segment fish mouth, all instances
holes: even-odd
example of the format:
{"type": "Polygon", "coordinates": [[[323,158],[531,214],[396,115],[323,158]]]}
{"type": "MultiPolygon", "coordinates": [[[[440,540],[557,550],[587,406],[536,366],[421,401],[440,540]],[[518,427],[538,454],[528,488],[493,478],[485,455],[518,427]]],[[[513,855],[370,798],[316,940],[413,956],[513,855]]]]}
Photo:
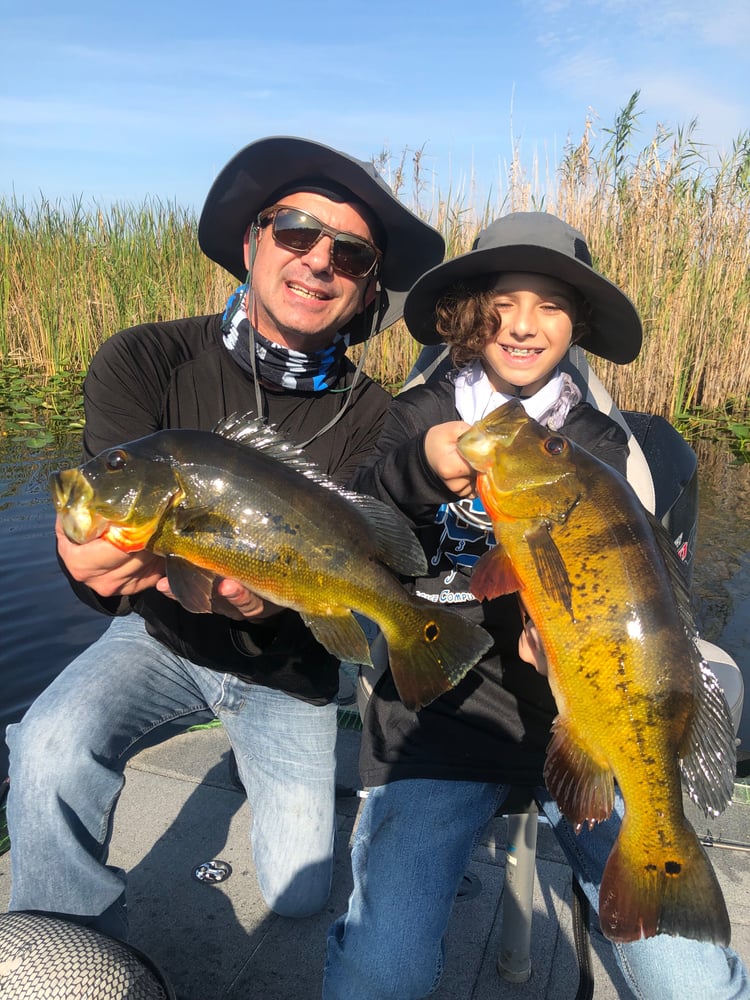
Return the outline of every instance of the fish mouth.
{"type": "Polygon", "coordinates": [[[49,478],[49,488],[55,508],[61,520],[64,533],[70,541],[81,544],[101,536],[107,530],[108,522],[90,509],[95,494],[86,477],[76,469],[53,473],[49,478]]]}
{"type": "Polygon", "coordinates": [[[48,483],[50,491],[55,508],[58,513],[62,512],[69,503],[71,496],[75,489],[76,482],[80,475],[74,470],[67,470],[62,472],[57,472],[50,475],[48,483]]]}
{"type": "Polygon", "coordinates": [[[522,404],[514,399],[500,406],[471,427],[458,438],[457,445],[459,451],[462,455],[477,472],[484,472],[493,464],[500,461],[503,452],[511,447],[517,435],[528,419],[522,404]]]}

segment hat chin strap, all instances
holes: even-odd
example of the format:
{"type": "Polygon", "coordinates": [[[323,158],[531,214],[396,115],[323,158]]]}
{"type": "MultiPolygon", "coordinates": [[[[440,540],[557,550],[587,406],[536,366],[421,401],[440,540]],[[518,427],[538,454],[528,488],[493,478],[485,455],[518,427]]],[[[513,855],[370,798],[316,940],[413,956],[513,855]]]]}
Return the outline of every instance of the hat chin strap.
{"type": "Polygon", "coordinates": [[[266,416],[264,411],[263,400],[257,368],[255,332],[255,324],[256,320],[255,299],[252,281],[252,272],[257,251],[258,233],[258,223],[253,223],[250,240],[248,242],[248,269],[245,281],[247,288],[247,303],[246,310],[249,321],[249,346],[250,362],[252,371],[256,405],[256,413],[258,418],[266,422],[266,416]]]}
{"type": "Polygon", "coordinates": [[[367,355],[372,338],[379,332],[379,327],[384,309],[383,297],[379,284],[378,284],[374,301],[373,321],[370,332],[363,341],[360,357],[355,370],[351,385],[347,389],[330,391],[345,391],[347,395],[341,410],[309,439],[299,446],[304,448],[336,424],[343,416],[351,401],[354,389],[362,375],[367,355]]]}

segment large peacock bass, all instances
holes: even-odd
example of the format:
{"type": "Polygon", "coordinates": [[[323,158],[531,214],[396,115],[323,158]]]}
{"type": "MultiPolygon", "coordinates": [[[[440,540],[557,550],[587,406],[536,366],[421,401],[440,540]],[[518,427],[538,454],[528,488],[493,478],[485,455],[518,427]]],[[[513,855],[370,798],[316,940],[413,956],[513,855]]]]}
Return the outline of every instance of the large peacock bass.
{"type": "Polygon", "coordinates": [[[296,449],[260,423],[231,417],[212,432],[183,429],[164,430],[102,452],[80,467],[51,475],[50,489],[67,538],[81,544],[101,536],[126,552],[147,549],[165,557],[166,574],[172,594],[192,613],[216,611],[215,583],[219,577],[235,578],[268,601],[297,610],[320,643],[341,660],[370,663],[368,642],[353,612],[375,621],[387,642],[391,668],[401,698],[408,707],[418,709],[455,685],[492,644],[487,632],[452,611],[436,608],[406,591],[397,574],[418,575],[426,570],[424,553],[404,518],[378,501],[338,489],[296,449]]]}
{"type": "Polygon", "coordinates": [[[605,867],[600,890],[600,922],[605,935],[615,941],[629,941],[664,933],[727,944],[730,937],[729,917],[716,875],[682,808],[681,772],[689,795],[709,814],[718,814],[732,798],[736,752],[731,716],[720,686],[697,650],[688,594],[677,554],[666,532],[643,508],[630,486],[619,474],[558,433],[552,433],[527,416],[520,401],[511,400],[474,425],[459,440],[459,450],[477,472],[477,490],[492,521],[497,545],[477,563],[471,589],[480,600],[516,591],[537,628],[548,663],[550,684],[558,710],[546,756],[545,782],[565,815],[577,827],[607,820],[613,808],[615,781],[626,803],[622,827],[605,867]]]}

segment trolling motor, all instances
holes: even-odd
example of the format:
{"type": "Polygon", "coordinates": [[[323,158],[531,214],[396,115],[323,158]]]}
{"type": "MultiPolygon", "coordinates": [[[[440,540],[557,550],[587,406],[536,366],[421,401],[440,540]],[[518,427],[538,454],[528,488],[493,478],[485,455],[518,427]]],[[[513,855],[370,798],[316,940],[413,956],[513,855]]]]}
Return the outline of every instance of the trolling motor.
{"type": "Polygon", "coordinates": [[[37,1000],[42,997],[51,1000],[69,1000],[84,996],[90,1000],[176,1000],[174,992],[157,966],[143,953],[122,942],[70,921],[34,912],[19,911],[0,915],[0,994],[4,1000],[37,1000]]]}

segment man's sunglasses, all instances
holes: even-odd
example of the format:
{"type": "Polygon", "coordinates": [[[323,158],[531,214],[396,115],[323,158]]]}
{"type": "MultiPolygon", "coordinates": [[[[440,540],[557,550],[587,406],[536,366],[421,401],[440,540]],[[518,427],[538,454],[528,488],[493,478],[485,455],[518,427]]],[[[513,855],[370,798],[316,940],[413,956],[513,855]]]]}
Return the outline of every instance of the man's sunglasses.
{"type": "Polygon", "coordinates": [[[307,254],[324,235],[332,238],[332,263],[335,270],[354,278],[364,278],[372,272],[382,257],[380,250],[368,241],[354,234],[333,229],[305,211],[289,206],[279,205],[259,213],[258,222],[262,228],[272,223],[272,235],[276,244],[295,253],[307,254]]]}

